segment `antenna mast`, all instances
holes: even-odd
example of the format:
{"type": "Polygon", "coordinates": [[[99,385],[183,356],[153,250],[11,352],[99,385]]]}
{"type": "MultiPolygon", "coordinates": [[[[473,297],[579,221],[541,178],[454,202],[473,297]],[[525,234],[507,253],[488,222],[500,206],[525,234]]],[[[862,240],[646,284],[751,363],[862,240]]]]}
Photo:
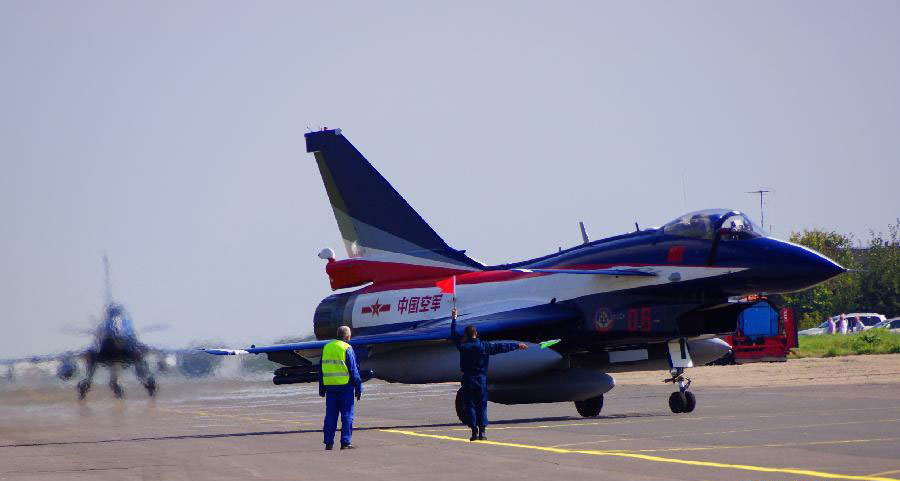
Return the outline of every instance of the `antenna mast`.
{"type": "Polygon", "coordinates": [[[763,229],[765,229],[764,217],[763,204],[763,198],[764,194],[772,192],[770,190],[759,189],[761,190],[746,192],[749,194],[759,194],[760,198],[760,210],[761,222],[760,224],[763,229]]]}

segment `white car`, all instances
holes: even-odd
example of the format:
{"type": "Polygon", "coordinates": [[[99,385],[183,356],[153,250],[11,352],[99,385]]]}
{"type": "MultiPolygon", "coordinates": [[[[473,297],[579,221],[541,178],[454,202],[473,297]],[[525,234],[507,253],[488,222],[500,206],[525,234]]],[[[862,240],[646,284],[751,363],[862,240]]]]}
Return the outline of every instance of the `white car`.
{"type": "MultiPolygon", "coordinates": [[[[885,316],[877,313],[852,313],[844,315],[848,325],[848,332],[853,332],[856,318],[860,318],[864,326],[863,330],[867,330],[872,328],[876,325],[886,320],[885,316]]],[[[815,327],[799,331],[797,335],[819,335],[827,333],[828,321],[827,320],[815,327]]],[[[834,320],[836,327],[841,316],[837,315],[830,318],[834,320]]]]}
{"type": "Polygon", "coordinates": [[[877,328],[881,328],[886,329],[892,332],[900,333],[900,317],[889,319],[879,323],[872,327],[873,329],[877,328]]]}

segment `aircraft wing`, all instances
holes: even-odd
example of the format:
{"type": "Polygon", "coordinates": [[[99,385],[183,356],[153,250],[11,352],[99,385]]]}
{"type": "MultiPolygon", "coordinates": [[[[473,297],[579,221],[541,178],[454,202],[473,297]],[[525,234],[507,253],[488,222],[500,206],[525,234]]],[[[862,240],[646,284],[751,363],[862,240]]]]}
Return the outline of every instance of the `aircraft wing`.
{"type": "Polygon", "coordinates": [[[529,273],[567,274],[586,275],[621,276],[657,276],[657,274],[648,270],[633,268],[615,268],[611,269],[597,269],[593,270],[587,269],[514,269],[514,271],[529,273]]]}
{"type": "MultiPolygon", "coordinates": [[[[552,303],[498,313],[482,315],[471,315],[461,314],[458,320],[460,330],[469,324],[477,324],[480,335],[488,335],[516,329],[544,326],[562,321],[570,321],[580,319],[581,315],[580,311],[572,306],[552,303]]],[[[413,328],[370,335],[353,336],[349,342],[353,346],[364,346],[442,340],[450,340],[450,318],[446,317],[430,321],[425,321],[413,328]]],[[[332,340],[313,341],[257,347],[253,346],[243,349],[201,349],[209,354],[226,355],[274,353],[288,351],[303,351],[318,350],[332,340]]]]}

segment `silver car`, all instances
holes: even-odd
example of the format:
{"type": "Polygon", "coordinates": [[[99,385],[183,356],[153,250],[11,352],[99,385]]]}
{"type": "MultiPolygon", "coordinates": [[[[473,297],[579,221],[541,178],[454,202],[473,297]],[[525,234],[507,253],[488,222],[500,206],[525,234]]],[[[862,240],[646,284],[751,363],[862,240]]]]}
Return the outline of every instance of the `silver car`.
{"type": "Polygon", "coordinates": [[[892,332],[900,333],[900,317],[890,319],[886,320],[877,324],[872,327],[873,329],[880,328],[886,329],[892,332]]]}

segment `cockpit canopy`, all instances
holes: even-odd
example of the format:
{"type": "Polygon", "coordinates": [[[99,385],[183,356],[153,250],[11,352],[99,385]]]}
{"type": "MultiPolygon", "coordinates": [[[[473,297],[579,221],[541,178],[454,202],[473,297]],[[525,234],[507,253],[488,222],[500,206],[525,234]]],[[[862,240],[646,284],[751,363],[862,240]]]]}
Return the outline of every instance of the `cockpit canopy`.
{"type": "Polygon", "coordinates": [[[738,211],[721,209],[710,209],[688,213],[664,225],[662,229],[665,234],[674,236],[699,239],[712,240],[717,232],[722,233],[722,240],[740,240],[769,235],[764,230],[752,221],[744,214],[738,211]]]}

